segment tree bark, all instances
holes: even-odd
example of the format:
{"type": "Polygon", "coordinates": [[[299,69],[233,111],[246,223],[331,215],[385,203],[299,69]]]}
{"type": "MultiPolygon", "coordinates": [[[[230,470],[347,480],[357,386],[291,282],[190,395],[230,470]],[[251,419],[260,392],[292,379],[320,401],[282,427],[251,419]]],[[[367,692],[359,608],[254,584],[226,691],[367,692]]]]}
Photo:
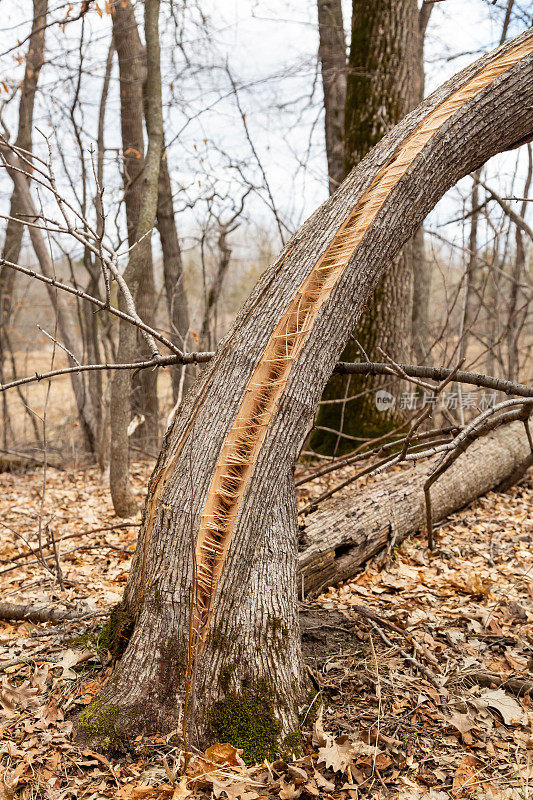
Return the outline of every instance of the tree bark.
{"type": "MultiPolygon", "coordinates": [[[[344,169],[346,175],[391,128],[421,101],[421,50],[417,0],[353,0],[351,40],[347,79],[344,145],[344,169]]],[[[386,411],[377,408],[375,395],[378,390],[386,388],[395,398],[400,395],[402,380],[371,376],[356,379],[333,376],[324,394],[324,400],[339,399],[339,403],[328,403],[320,408],[311,442],[311,447],[319,452],[332,454],[344,452],[352,446],[350,439],[345,439],[331,431],[342,431],[350,437],[373,438],[396,426],[403,416],[398,409],[398,402],[386,411]]],[[[382,278],[353,334],[370,360],[379,360],[379,347],[397,361],[411,358],[413,293],[413,268],[415,257],[421,255],[420,240],[417,247],[410,241],[382,278]]],[[[343,360],[352,361],[361,356],[361,348],[352,340],[343,354],[343,360]]]]}
{"type": "MultiPolygon", "coordinates": [[[[508,362],[507,375],[510,380],[517,380],[520,373],[520,353],[519,346],[521,333],[528,319],[530,304],[520,291],[520,284],[523,279],[527,280],[526,261],[526,248],[524,242],[524,233],[519,226],[515,224],[515,248],[514,261],[511,271],[511,284],[508,308],[508,318],[506,334],[507,342],[507,358],[508,362]]],[[[521,204],[519,214],[523,219],[527,211],[528,199],[533,177],[533,149],[532,144],[528,143],[528,169],[522,195],[524,199],[521,204]]]]}
{"type": "MultiPolygon", "coordinates": [[[[45,30],[48,7],[48,0],[34,0],[32,25],[24,75],[21,88],[16,146],[31,153],[34,103],[41,68],[44,62],[45,30]]],[[[13,312],[13,296],[16,273],[8,268],[2,268],[0,263],[0,382],[5,382],[4,365],[7,355],[7,330],[10,324],[13,312]]],[[[20,217],[22,211],[15,186],[14,186],[10,203],[9,219],[7,223],[2,257],[10,262],[18,262],[21,250],[24,226],[15,220],[20,217]]],[[[4,404],[4,448],[6,445],[7,419],[7,409],[4,404]]]]}
{"type": "Polygon", "coordinates": [[[42,608],[37,608],[31,603],[25,605],[0,602],[0,619],[4,620],[25,621],[29,621],[39,623],[50,622],[56,624],[68,620],[76,619],[85,616],[78,611],[69,611],[60,609],[42,608]]]}
{"type": "MultiPolygon", "coordinates": [[[[409,470],[393,474],[358,491],[347,490],[319,506],[317,510],[306,516],[300,526],[299,561],[305,595],[316,595],[324,588],[352,577],[365,561],[385,547],[399,543],[409,535],[423,528],[425,523],[424,482],[436,462],[432,459],[409,470]]],[[[531,452],[523,423],[516,422],[499,429],[476,441],[438,480],[431,489],[433,520],[438,522],[504,482],[522,465],[526,466],[531,452]]]]}
{"type": "Polygon", "coordinates": [[[319,39],[319,49],[324,99],[326,152],[328,167],[328,186],[331,195],[339,186],[345,176],[344,167],[344,127],[346,92],[346,47],[341,0],[317,0],[319,39]]]}
{"type": "Polygon", "coordinates": [[[302,677],[296,601],[297,533],[293,467],[323,389],[344,346],[381,274],[446,190],[482,162],[533,133],[533,109],[529,101],[533,85],[533,34],[529,32],[475,63],[438,90],[383,139],[293,237],[259,281],[215,355],[180,407],[151,479],[143,525],[122,604],[111,625],[121,661],[102,694],[83,714],[79,726],[97,739],[98,721],[106,714],[115,735],[126,738],[151,728],[167,730],[181,727],[182,700],[187,699],[184,727],[190,743],[202,745],[212,737],[226,737],[239,747],[258,740],[263,749],[247,753],[250,759],[288,746],[297,725],[302,677]]]}
{"type": "MultiPolygon", "coordinates": [[[[432,276],[432,266],[426,255],[424,229],[422,225],[416,233],[411,245],[413,280],[412,323],[412,345],[414,359],[419,363],[426,363],[431,362],[430,344],[431,335],[430,316],[430,300],[432,276]]],[[[415,86],[416,104],[423,102],[425,85],[424,44],[426,31],[434,5],[430,4],[423,4],[418,16],[417,67],[415,74],[415,86]]]]}
{"type": "MultiPolygon", "coordinates": [[[[181,349],[187,351],[187,339],[189,332],[189,320],[187,295],[185,290],[181,250],[175,220],[173,198],[167,159],[167,154],[163,153],[160,167],[157,215],[157,225],[161,241],[165,290],[168,316],[172,341],[181,349]]],[[[193,379],[193,367],[175,366],[171,368],[171,375],[174,403],[188,391],[193,379]]]]}
{"type": "MultiPolygon", "coordinates": [[[[130,2],[121,0],[113,6],[113,34],[119,62],[125,197],[129,244],[134,246],[124,276],[142,319],[152,325],[155,300],[150,232],[155,222],[162,140],[161,87],[159,59],[159,42],[147,45],[146,60],[139,36],[133,8],[130,2]],[[143,114],[145,104],[148,139],[148,151],[144,159],[143,114]],[[143,95],[143,85],[146,77],[146,104],[143,95]],[[155,153],[158,161],[154,163],[155,153]]],[[[130,404],[131,377],[126,370],[116,370],[111,385],[111,414],[110,484],[115,512],[122,516],[130,516],[137,510],[129,482],[129,449],[128,430],[132,409],[145,417],[141,441],[153,447],[157,432],[158,419],[156,370],[144,370],[134,385],[134,401],[130,404]]],[[[125,322],[119,325],[119,340],[118,357],[122,363],[130,363],[135,360],[139,346],[136,329],[125,322]]],[[[140,355],[146,355],[145,344],[140,355]]]]}
{"type": "MultiPolygon", "coordinates": [[[[69,375],[83,432],[89,452],[94,452],[98,434],[98,420],[86,383],[84,374],[73,372],[69,375]]],[[[55,289],[50,283],[46,285],[52,307],[57,315],[58,326],[62,342],[71,353],[75,354],[79,346],[78,323],[68,298],[64,293],[55,289]]],[[[41,217],[34,204],[31,194],[28,179],[23,172],[25,167],[14,154],[12,150],[4,146],[2,153],[9,174],[13,182],[20,214],[29,220],[37,220],[41,217]]],[[[33,248],[43,274],[53,280],[56,276],[48,245],[43,236],[42,232],[38,226],[29,226],[29,233],[33,248]]],[[[69,356],[69,365],[72,366],[76,363],[69,356]]]]}

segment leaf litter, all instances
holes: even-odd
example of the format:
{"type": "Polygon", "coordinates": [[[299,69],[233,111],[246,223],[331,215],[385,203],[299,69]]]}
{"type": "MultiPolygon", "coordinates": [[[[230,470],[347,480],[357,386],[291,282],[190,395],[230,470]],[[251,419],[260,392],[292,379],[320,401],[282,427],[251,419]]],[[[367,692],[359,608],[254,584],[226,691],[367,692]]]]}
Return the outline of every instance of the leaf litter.
{"type": "MultiPolygon", "coordinates": [[[[130,566],[140,516],[123,523],[113,515],[108,490],[96,468],[67,473],[49,470],[42,528],[54,532],[43,541],[43,554],[49,566],[54,562],[53,540],[57,546],[63,580],[62,585],[38,559],[37,532],[42,483],[40,473],[0,474],[0,582],[4,602],[76,611],[82,618],[55,625],[0,621],[0,799],[128,798],[219,798],[231,800],[374,797],[431,800],[454,798],[516,800],[533,797],[533,517],[533,478],[503,494],[491,493],[440,525],[436,552],[428,553],[422,534],[411,538],[385,555],[377,555],[356,577],[301,605],[304,655],[314,701],[302,708],[303,753],[300,758],[246,766],[231,743],[219,743],[191,757],[184,773],[180,743],[161,735],[140,741],[137,752],[111,757],[74,744],[71,717],[91,702],[111,673],[110,657],[96,645],[102,615],[121,597],[130,566]],[[369,607],[385,624],[380,625],[354,609],[369,607]]],[[[134,487],[140,503],[147,483],[149,465],[133,464],[134,487]]]]}

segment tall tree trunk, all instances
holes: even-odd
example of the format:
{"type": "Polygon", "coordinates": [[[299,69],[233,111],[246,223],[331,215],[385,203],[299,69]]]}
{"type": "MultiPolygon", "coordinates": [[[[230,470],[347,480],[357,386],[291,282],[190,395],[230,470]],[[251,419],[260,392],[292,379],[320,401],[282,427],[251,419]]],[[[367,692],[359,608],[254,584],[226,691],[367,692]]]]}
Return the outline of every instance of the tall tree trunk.
{"type": "MultiPolygon", "coordinates": [[[[105,129],[105,118],[115,50],[114,41],[110,40],[100,98],[98,115],[96,172],[97,190],[94,199],[96,214],[96,231],[98,236],[102,235],[104,228],[104,211],[100,190],[104,187],[105,129]]],[[[98,410],[98,431],[96,451],[97,460],[101,470],[107,465],[109,457],[109,435],[107,394],[103,375],[97,372],[89,378],[89,389],[98,410]]],[[[101,363],[101,355],[104,349],[102,342],[106,325],[109,325],[109,320],[104,320],[101,315],[94,314],[94,310],[86,303],[83,308],[88,341],[87,348],[88,360],[94,359],[94,363],[101,363]]],[[[87,253],[87,261],[90,266],[91,279],[87,291],[91,295],[100,297],[100,286],[101,270],[98,262],[93,262],[87,253]]]]}
{"type": "MultiPolygon", "coordinates": [[[[412,345],[414,359],[420,364],[431,362],[430,347],[431,332],[430,319],[430,303],[432,266],[427,257],[425,245],[424,229],[422,225],[413,238],[411,246],[413,281],[412,321],[412,345]]],[[[423,102],[425,85],[424,44],[426,31],[434,5],[426,3],[422,5],[418,17],[417,67],[415,73],[415,86],[416,104],[423,102]]]]}
{"type": "MultiPolygon", "coordinates": [[[[523,279],[527,279],[526,264],[526,251],[523,232],[517,224],[515,230],[515,248],[514,261],[511,272],[511,284],[508,311],[508,319],[506,335],[507,341],[507,354],[508,362],[507,377],[511,380],[518,380],[520,373],[520,352],[519,348],[520,334],[524,328],[529,314],[530,303],[523,295],[520,290],[520,285],[523,279]]],[[[523,192],[523,200],[519,212],[522,219],[526,215],[528,201],[533,175],[533,151],[532,144],[528,143],[528,169],[523,192]]]]}
{"type": "MultiPolygon", "coordinates": [[[[353,0],[351,41],[348,68],[345,116],[344,163],[345,174],[357,164],[376,143],[420,101],[423,92],[420,68],[422,54],[417,0],[353,0]]],[[[422,244],[409,242],[383,277],[354,334],[359,344],[350,341],[343,355],[343,360],[353,360],[361,357],[361,347],[371,361],[380,358],[379,347],[397,361],[411,358],[414,260],[422,255],[422,244]]],[[[349,437],[374,438],[394,426],[404,417],[398,410],[399,402],[386,411],[376,405],[376,391],[386,388],[398,401],[402,385],[398,379],[381,376],[347,377],[333,375],[324,394],[324,400],[337,399],[344,402],[325,404],[320,408],[311,444],[314,449],[327,453],[341,452],[351,448],[351,439],[341,437],[334,431],[341,431],[349,437]]]]}
{"type": "MultiPolygon", "coordinates": [[[[154,56],[147,47],[146,57],[139,36],[133,7],[129,0],[114,3],[112,12],[114,41],[118,56],[120,77],[121,119],[125,197],[129,244],[134,246],[124,276],[134,299],[139,316],[152,325],[155,301],[150,231],[155,221],[155,209],[146,208],[147,196],[152,197],[153,189],[151,184],[155,173],[157,183],[159,179],[159,166],[149,165],[152,172],[148,175],[148,161],[150,146],[156,147],[156,142],[149,139],[147,155],[144,159],[143,115],[144,109],[143,85],[146,77],[147,128],[152,125],[152,135],[157,137],[162,130],[155,134],[153,129],[154,121],[148,118],[155,102],[161,103],[160,74],[159,79],[159,99],[151,97],[153,77],[150,73],[154,56]]],[[[128,516],[135,512],[136,506],[129,483],[129,448],[128,431],[132,410],[145,416],[142,442],[153,448],[158,423],[156,370],[145,370],[149,375],[138,380],[134,385],[133,400],[130,404],[131,377],[126,370],[117,370],[112,378],[110,419],[111,425],[110,475],[111,490],[115,510],[119,515],[128,516]]],[[[125,363],[135,360],[139,349],[146,356],[144,343],[140,349],[135,328],[122,322],[119,327],[119,359],[125,363]]],[[[162,140],[158,145],[159,159],[162,145],[162,140]]]]}
{"type": "MultiPolygon", "coordinates": [[[[41,68],[44,62],[45,35],[48,0],[34,0],[32,25],[23,81],[21,87],[17,135],[15,145],[30,153],[32,149],[32,137],[34,102],[41,68]]],[[[13,296],[16,272],[8,268],[2,268],[0,263],[0,382],[5,382],[4,365],[7,355],[7,332],[13,312],[13,296]]],[[[2,257],[7,261],[18,262],[21,250],[24,226],[16,221],[20,216],[22,211],[15,185],[14,185],[10,204],[9,219],[7,223],[2,257]]],[[[4,433],[7,427],[4,413],[4,433]]]]}
{"type": "Polygon", "coordinates": [[[474,297],[475,287],[478,276],[479,261],[478,256],[478,231],[480,210],[479,205],[479,180],[481,176],[481,168],[473,172],[473,182],[471,195],[470,224],[467,260],[465,275],[465,286],[462,313],[459,331],[458,362],[466,356],[470,337],[470,329],[475,318],[474,297]]]}
{"type": "Polygon", "coordinates": [[[191,743],[203,745],[212,735],[241,747],[257,740],[262,748],[247,752],[250,759],[270,753],[297,728],[302,677],[296,608],[297,524],[292,470],[303,438],[329,376],[378,279],[444,192],[463,176],[496,153],[533,134],[533,33],[529,32],[473,64],[438,90],[392,131],[350,174],[338,190],[298,231],[257,284],[225,339],[178,411],[150,483],[144,521],[123,603],[108,630],[115,633],[114,646],[125,652],[101,696],[81,715],[80,726],[98,740],[98,723],[106,719],[106,736],[136,736],[145,728],[174,729],[179,726],[184,695],[188,697],[184,724],[191,743]]]}
{"type": "MultiPolygon", "coordinates": [[[[52,285],[46,285],[52,307],[55,311],[62,342],[71,353],[76,354],[79,347],[78,321],[70,303],[70,299],[62,292],[57,291],[52,285]]],[[[94,452],[97,438],[98,425],[97,418],[83,374],[72,372],[70,377],[79,417],[86,442],[90,452],[94,452]]],[[[21,215],[28,219],[39,219],[40,215],[33,201],[30,191],[28,179],[23,173],[25,165],[20,162],[11,149],[3,147],[2,154],[17,195],[21,215]]],[[[52,280],[56,275],[48,244],[45,240],[41,230],[38,226],[29,226],[30,239],[42,273],[52,280]]],[[[76,363],[69,357],[70,367],[76,363]]]]}
{"type": "Polygon", "coordinates": [[[328,167],[328,182],[330,195],[336,190],[345,176],[344,167],[344,126],[346,91],[346,46],[343,22],[342,0],[317,0],[319,39],[319,49],[324,99],[326,151],[328,167]]]}
{"type": "MultiPolygon", "coordinates": [[[[167,154],[163,153],[160,167],[157,215],[157,225],[161,242],[165,291],[171,339],[180,349],[187,351],[187,340],[189,332],[189,320],[187,295],[185,290],[181,250],[176,226],[173,199],[167,158],[167,154]]],[[[174,404],[188,391],[193,379],[193,367],[176,366],[171,368],[171,374],[174,404]]]]}
{"type": "Polygon", "coordinates": [[[220,223],[218,239],[218,261],[216,267],[216,273],[214,277],[206,299],[203,319],[201,329],[201,336],[202,340],[205,344],[206,349],[211,350],[216,344],[217,337],[216,333],[217,311],[222,290],[223,282],[231,261],[232,248],[228,240],[228,235],[238,226],[228,226],[220,223]]]}

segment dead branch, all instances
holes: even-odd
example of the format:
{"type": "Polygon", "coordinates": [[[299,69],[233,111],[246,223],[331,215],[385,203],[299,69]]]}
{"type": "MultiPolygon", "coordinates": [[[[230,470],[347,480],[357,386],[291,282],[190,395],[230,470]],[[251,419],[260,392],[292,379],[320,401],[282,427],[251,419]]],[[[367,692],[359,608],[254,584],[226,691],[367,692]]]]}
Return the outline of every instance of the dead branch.
{"type": "Polygon", "coordinates": [[[79,619],[87,615],[75,611],[71,611],[49,608],[38,608],[30,603],[25,605],[19,604],[0,603],[0,620],[23,621],[27,621],[39,623],[50,622],[56,624],[68,620],[79,619]]]}

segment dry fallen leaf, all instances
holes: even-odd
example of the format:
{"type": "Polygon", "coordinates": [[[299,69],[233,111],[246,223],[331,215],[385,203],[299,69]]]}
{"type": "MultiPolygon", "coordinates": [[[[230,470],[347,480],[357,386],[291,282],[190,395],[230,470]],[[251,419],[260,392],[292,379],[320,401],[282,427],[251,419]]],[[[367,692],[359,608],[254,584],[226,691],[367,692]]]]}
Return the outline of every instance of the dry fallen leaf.
{"type": "Polygon", "coordinates": [[[346,736],[340,736],[334,741],[330,741],[323,747],[319,748],[319,754],[318,763],[324,763],[327,768],[331,768],[336,772],[345,772],[347,766],[353,763],[353,755],[354,749],[351,740],[346,736]]]}
{"type": "Polygon", "coordinates": [[[74,680],[79,676],[71,668],[76,665],[87,660],[91,657],[97,655],[94,653],[89,653],[85,650],[77,650],[69,649],[61,652],[61,660],[53,667],[58,667],[62,669],[61,679],[74,680]]]}
{"type": "Polygon", "coordinates": [[[301,793],[301,788],[296,788],[294,784],[290,783],[286,783],[283,778],[280,778],[280,786],[279,797],[283,800],[293,800],[299,797],[301,793]]]}
{"type": "Polygon", "coordinates": [[[457,712],[453,712],[448,717],[444,717],[444,721],[449,725],[455,728],[461,733],[464,734],[477,727],[476,722],[470,715],[457,712]]]}
{"type": "Polygon", "coordinates": [[[39,689],[31,687],[27,679],[20,687],[15,687],[8,683],[7,678],[3,678],[0,690],[0,705],[7,717],[15,718],[22,711],[29,707],[36,706],[39,702],[36,697],[39,689]]]}
{"type": "Polygon", "coordinates": [[[482,762],[474,756],[468,755],[463,758],[454,775],[452,789],[454,796],[458,796],[463,793],[470,794],[479,783],[478,777],[480,772],[479,768],[482,762]]]}
{"type": "Polygon", "coordinates": [[[315,770],[314,776],[317,786],[322,789],[326,792],[331,792],[335,790],[335,783],[326,779],[321,773],[315,770]]]}
{"type": "Polygon", "coordinates": [[[214,778],[212,781],[213,795],[217,799],[222,797],[224,793],[228,800],[255,800],[259,797],[256,792],[251,789],[246,781],[237,781],[231,780],[225,781],[214,778]]]}
{"type": "Polygon", "coordinates": [[[325,747],[331,739],[329,735],[325,733],[323,726],[323,718],[324,706],[322,703],[313,726],[312,744],[316,746],[325,747]]]}
{"type": "Polygon", "coordinates": [[[500,688],[496,690],[486,690],[481,693],[479,698],[486,707],[497,710],[501,715],[505,724],[510,725],[514,722],[519,723],[524,715],[521,707],[516,700],[500,688]]]}
{"type": "Polygon", "coordinates": [[[239,751],[229,743],[216,743],[208,748],[205,752],[205,758],[210,761],[216,764],[227,764],[233,766],[245,766],[244,762],[240,756],[239,751]]]}
{"type": "Polygon", "coordinates": [[[182,776],[179,781],[175,788],[172,796],[172,800],[183,800],[191,796],[192,792],[187,788],[187,784],[188,780],[186,776],[182,776]]]}

